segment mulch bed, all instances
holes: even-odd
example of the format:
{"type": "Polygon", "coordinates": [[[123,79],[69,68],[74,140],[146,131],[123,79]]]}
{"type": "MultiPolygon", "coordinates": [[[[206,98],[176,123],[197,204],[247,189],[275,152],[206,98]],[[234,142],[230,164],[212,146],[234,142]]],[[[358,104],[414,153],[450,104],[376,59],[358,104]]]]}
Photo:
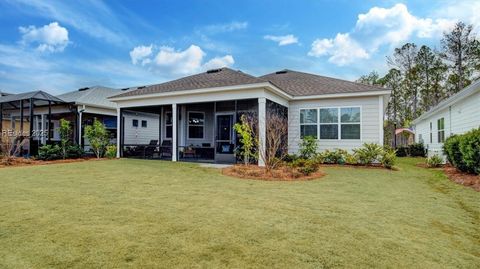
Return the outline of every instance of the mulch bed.
{"type": "Polygon", "coordinates": [[[304,181],[317,179],[322,177],[326,174],[322,171],[318,171],[306,176],[300,173],[286,167],[282,167],[274,170],[269,173],[267,173],[265,168],[254,165],[236,165],[222,169],[222,174],[239,178],[246,179],[250,179],[270,181],[304,181]]]}
{"type": "Polygon", "coordinates": [[[9,167],[27,166],[42,165],[55,164],[68,163],[79,162],[97,160],[108,160],[105,158],[98,159],[96,158],[86,158],[58,160],[45,161],[32,159],[22,158],[15,158],[12,163],[12,164],[8,165],[2,164],[0,159],[0,168],[9,167]]]}
{"type": "Polygon", "coordinates": [[[448,178],[452,181],[459,184],[472,188],[477,191],[480,192],[480,177],[479,175],[469,174],[458,170],[454,167],[450,165],[445,165],[444,167],[444,171],[448,178]]]}

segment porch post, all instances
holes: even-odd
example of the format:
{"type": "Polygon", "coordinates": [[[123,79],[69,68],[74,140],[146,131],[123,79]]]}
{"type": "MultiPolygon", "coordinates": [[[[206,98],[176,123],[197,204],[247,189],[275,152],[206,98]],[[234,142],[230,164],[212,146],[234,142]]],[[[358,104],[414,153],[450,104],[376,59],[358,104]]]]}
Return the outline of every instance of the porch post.
{"type": "Polygon", "coordinates": [[[177,154],[178,150],[177,147],[177,129],[178,125],[177,104],[173,103],[175,104],[172,104],[172,161],[175,162],[177,161],[177,154]]]}
{"type": "Polygon", "coordinates": [[[258,121],[259,143],[259,150],[262,152],[259,152],[258,166],[265,166],[265,164],[263,160],[260,156],[264,156],[266,147],[266,98],[258,98],[258,121]]]}
{"type": "Polygon", "coordinates": [[[24,108],[23,104],[24,104],[23,100],[20,100],[20,133],[22,138],[23,136],[23,131],[24,121],[23,123],[24,119],[24,113],[23,106],[24,108]]]}
{"type": "Polygon", "coordinates": [[[51,110],[51,102],[49,99],[48,104],[48,138],[47,136],[48,140],[48,144],[52,144],[49,142],[51,142],[51,138],[52,134],[51,135],[52,126],[51,126],[52,124],[51,119],[52,115],[51,110]]]}
{"type": "Polygon", "coordinates": [[[30,120],[29,131],[29,143],[28,154],[29,156],[32,154],[33,148],[33,137],[34,125],[33,127],[34,121],[33,122],[34,114],[34,99],[32,98],[30,98],[29,103],[29,116],[30,120]]]}
{"type": "Polygon", "coordinates": [[[3,103],[0,103],[0,144],[2,143],[3,135],[4,137],[3,130],[3,103]]]}
{"type": "Polygon", "coordinates": [[[78,131],[78,144],[81,149],[82,147],[82,118],[83,110],[78,111],[78,107],[77,109],[78,115],[78,121],[77,125],[78,131]]]}
{"type": "Polygon", "coordinates": [[[41,129],[40,133],[41,137],[41,144],[44,145],[45,145],[46,141],[45,143],[45,114],[41,114],[41,129]]]}
{"type": "Polygon", "coordinates": [[[117,152],[116,157],[119,158],[121,157],[121,119],[121,110],[118,106],[117,109],[117,145],[117,152]]]}

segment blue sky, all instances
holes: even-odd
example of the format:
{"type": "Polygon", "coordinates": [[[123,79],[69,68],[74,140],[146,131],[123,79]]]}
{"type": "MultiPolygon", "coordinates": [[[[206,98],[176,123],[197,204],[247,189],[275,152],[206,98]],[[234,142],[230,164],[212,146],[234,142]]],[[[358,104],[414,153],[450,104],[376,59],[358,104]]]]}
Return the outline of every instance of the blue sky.
{"type": "Polygon", "coordinates": [[[480,1],[469,0],[459,1],[448,0],[414,1],[280,1],[209,1],[96,1],[90,0],[76,1],[0,0],[0,90],[8,92],[23,92],[41,89],[56,93],[64,92],[87,86],[102,85],[117,88],[157,83],[217,67],[227,66],[255,75],[260,75],[286,68],[352,80],[373,70],[383,73],[388,69],[384,59],[397,46],[409,41],[438,47],[442,32],[448,30],[457,19],[474,24],[476,31],[480,22],[480,1]]]}

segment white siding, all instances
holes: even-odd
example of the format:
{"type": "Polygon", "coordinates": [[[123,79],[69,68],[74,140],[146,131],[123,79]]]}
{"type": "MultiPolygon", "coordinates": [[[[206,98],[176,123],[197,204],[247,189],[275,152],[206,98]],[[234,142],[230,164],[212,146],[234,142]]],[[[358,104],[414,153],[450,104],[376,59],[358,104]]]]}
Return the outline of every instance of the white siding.
{"type": "Polygon", "coordinates": [[[159,115],[155,114],[145,113],[125,112],[124,115],[125,122],[124,131],[124,144],[148,144],[152,140],[159,140],[159,115]],[[138,120],[138,127],[133,127],[132,122],[134,119],[138,120]],[[142,120],[147,120],[147,127],[142,127],[142,120]]]}
{"type": "Polygon", "coordinates": [[[442,110],[438,111],[427,118],[419,122],[415,126],[415,141],[420,143],[420,135],[422,136],[423,142],[428,151],[428,156],[437,155],[443,155],[442,149],[443,143],[438,143],[438,135],[437,120],[443,117],[445,121],[445,139],[453,134],[462,134],[472,129],[480,127],[480,91],[466,98],[461,100],[442,110]],[[430,122],[432,122],[432,142],[430,142],[430,122]]]}
{"type": "Polygon", "coordinates": [[[307,108],[334,107],[349,106],[356,107],[361,107],[361,140],[319,140],[319,150],[323,151],[327,149],[331,150],[336,149],[344,149],[350,151],[355,148],[361,147],[363,143],[376,143],[381,144],[383,139],[383,111],[380,111],[380,103],[378,95],[372,97],[356,97],[329,99],[325,99],[298,101],[291,101],[289,105],[289,123],[288,138],[289,144],[288,148],[290,153],[297,153],[299,148],[300,138],[300,109],[307,108]]]}

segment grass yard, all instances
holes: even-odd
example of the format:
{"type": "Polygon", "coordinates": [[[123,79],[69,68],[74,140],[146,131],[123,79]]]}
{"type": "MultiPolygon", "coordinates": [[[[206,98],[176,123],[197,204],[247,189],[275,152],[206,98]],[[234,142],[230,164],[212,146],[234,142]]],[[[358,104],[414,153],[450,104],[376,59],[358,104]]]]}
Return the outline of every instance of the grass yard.
{"type": "Polygon", "coordinates": [[[254,267],[285,268],[377,267],[382,268],[480,268],[480,193],[449,181],[440,171],[414,167],[420,159],[400,159],[399,171],[359,168],[335,167],[323,168],[328,175],[319,180],[296,182],[270,182],[224,177],[219,170],[201,168],[194,164],[122,159],[0,169],[0,268],[74,268],[173,267],[236,268],[254,267]]]}

